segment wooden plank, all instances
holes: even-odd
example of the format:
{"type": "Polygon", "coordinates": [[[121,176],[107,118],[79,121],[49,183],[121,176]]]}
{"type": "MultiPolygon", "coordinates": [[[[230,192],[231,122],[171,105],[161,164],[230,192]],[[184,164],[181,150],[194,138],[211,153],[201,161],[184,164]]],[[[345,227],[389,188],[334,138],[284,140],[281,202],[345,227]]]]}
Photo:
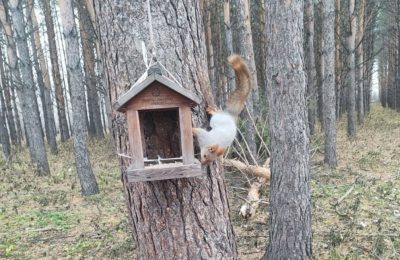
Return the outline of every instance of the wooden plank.
{"type": "Polygon", "coordinates": [[[189,107],[180,107],[179,110],[180,130],[182,150],[183,162],[185,164],[193,164],[194,162],[193,136],[192,131],[191,111],[189,107]]]}
{"type": "Polygon", "coordinates": [[[139,119],[138,111],[134,110],[128,110],[127,112],[128,132],[132,159],[132,166],[136,168],[136,169],[140,169],[144,168],[143,148],[141,139],[141,135],[139,119]]]}
{"type": "Polygon", "coordinates": [[[157,82],[155,82],[149,86],[129,101],[127,103],[125,106],[128,109],[145,110],[150,109],[169,108],[174,107],[187,106],[191,107],[193,103],[190,100],[176,92],[157,82]]]}
{"type": "Polygon", "coordinates": [[[136,182],[151,181],[172,179],[194,177],[198,177],[204,175],[200,164],[181,165],[175,166],[178,164],[163,164],[165,165],[150,166],[143,169],[135,169],[131,165],[127,170],[127,176],[128,182],[136,182]]]}

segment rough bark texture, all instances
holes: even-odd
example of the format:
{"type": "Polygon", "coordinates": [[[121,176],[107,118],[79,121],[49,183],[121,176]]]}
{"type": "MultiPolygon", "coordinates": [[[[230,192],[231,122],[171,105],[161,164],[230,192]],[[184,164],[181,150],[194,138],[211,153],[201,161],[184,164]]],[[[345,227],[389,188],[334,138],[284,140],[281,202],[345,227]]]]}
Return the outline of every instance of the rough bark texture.
{"type": "Polygon", "coordinates": [[[306,259],[312,257],[311,228],[311,206],[309,164],[309,142],[307,122],[306,89],[306,80],[303,65],[303,1],[296,0],[289,5],[281,1],[271,1],[266,7],[266,34],[272,44],[268,44],[267,51],[267,76],[269,99],[269,118],[271,145],[271,178],[269,232],[269,243],[263,259],[306,259]]]}
{"type": "Polygon", "coordinates": [[[317,102],[316,95],[316,70],[315,66],[314,43],[314,5],[312,0],[305,0],[305,21],[306,25],[305,28],[306,40],[307,38],[306,49],[305,63],[307,74],[307,86],[308,114],[308,118],[310,134],[313,135],[314,133],[316,117],[317,102]]]}
{"type": "Polygon", "coordinates": [[[324,81],[322,85],[323,89],[323,114],[325,138],[325,156],[324,160],[327,165],[331,167],[336,167],[337,163],[336,154],[336,121],[335,108],[336,104],[335,99],[335,51],[334,47],[335,41],[334,33],[335,31],[335,8],[333,0],[323,0],[323,4],[324,12],[323,10],[324,22],[323,28],[324,44],[324,81]]]}
{"type": "Polygon", "coordinates": [[[60,11],[63,29],[63,33],[66,41],[67,61],[67,72],[70,80],[71,94],[71,100],[73,116],[73,124],[72,124],[74,148],[75,160],[77,173],[80,180],[81,188],[82,195],[90,195],[98,193],[99,191],[97,183],[91,167],[87,145],[87,128],[83,113],[84,113],[83,106],[85,106],[82,70],[80,64],[80,58],[78,36],[77,28],[74,19],[73,6],[70,0],[60,1],[60,11]]]}
{"type": "Polygon", "coordinates": [[[79,14],[80,34],[81,38],[83,55],[84,61],[85,81],[87,90],[88,104],[89,120],[89,132],[97,137],[102,138],[104,137],[103,132],[103,128],[101,120],[100,105],[96,82],[95,61],[94,53],[95,47],[95,42],[94,29],[86,6],[85,2],[81,2],[78,6],[79,14]]]}
{"type": "MultiPolygon", "coordinates": [[[[203,178],[194,178],[138,183],[128,183],[125,171],[129,165],[129,160],[121,158],[122,175],[134,238],[137,244],[137,255],[139,259],[235,259],[237,255],[233,229],[229,219],[229,208],[221,163],[213,163],[203,178]]],[[[184,87],[189,89],[203,99],[201,106],[194,109],[193,120],[195,126],[201,126],[206,120],[204,106],[213,104],[207,70],[205,41],[201,17],[201,13],[198,1],[171,1],[153,0],[151,5],[154,33],[158,60],[167,68],[184,87]]],[[[135,48],[135,40],[142,39],[149,43],[149,26],[146,8],[146,1],[133,2],[114,0],[95,0],[96,18],[103,51],[104,64],[112,103],[122,94],[141,76],[145,69],[141,52],[135,48]]],[[[125,115],[113,113],[113,134],[120,154],[130,154],[125,115]]]]}
{"type": "Polygon", "coordinates": [[[22,8],[24,2],[16,0],[10,2],[10,7],[15,41],[19,56],[15,64],[17,64],[21,73],[21,83],[18,87],[18,95],[20,102],[24,120],[24,124],[29,142],[29,147],[32,161],[34,164],[38,175],[46,175],[50,174],[46,151],[43,138],[43,131],[41,125],[39,111],[37,105],[33,78],[30,59],[24,18],[22,8]]]}
{"type": "Polygon", "coordinates": [[[62,142],[66,141],[70,137],[66,115],[66,111],[63,91],[59,66],[60,64],[58,60],[56,41],[53,20],[51,10],[50,0],[43,0],[43,7],[45,22],[47,30],[48,41],[49,47],[51,64],[53,80],[54,85],[58,116],[60,132],[62,142]]]}
{"type": "MultiPolygon", "coordinates": [[[[50,145],[51,151],[53,154],[57,154],[56,132],[53,128],[54,124],[54,120],[53,109],[51,100],[50,91],[45,85],[43,74],[47,74],[47,67],[40,66],[39,61],[40,54],[43,56],[43,52],[41,47],[38,24],[35,16],[34,9],[34,4],[33,0],[28,0],[28,7],[27,11],[28,15],[28,27],[31,34],[29,37],[32,51],[32,58],[33,64],[36,74],[36,78],[38,85],[42,106],[45,127],[45,131],[48,144],[50,145]]],[[[46,57],[41,57],[43,59],[46,57]]]]}
{"type": "Polygon", "coordinates": [[[348,121],[347,128],[347,132],[348,136],[351,140],[355,138],[356,132],[356,96],[356,82],[355,77],[356,73],[355,66],[355,39],[357,27],[356,22],[357,22],[355,12],[355,0],[349,0],[348,4],[349,12],[349,30],[347,34],[346,42],[348,54],[347,61],[348,70],[347,79],[347,98],[348,102],[347,107],[347,117],[348,121]]]}

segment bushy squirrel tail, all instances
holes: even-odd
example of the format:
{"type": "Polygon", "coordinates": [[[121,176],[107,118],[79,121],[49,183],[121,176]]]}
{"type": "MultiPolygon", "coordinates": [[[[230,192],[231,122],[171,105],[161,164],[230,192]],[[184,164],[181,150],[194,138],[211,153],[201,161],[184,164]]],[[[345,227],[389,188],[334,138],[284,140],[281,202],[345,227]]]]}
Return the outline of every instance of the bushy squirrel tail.
{"type": "Polygon", "coordinates": [[[228,61],[232,67],[235,72],[236,78],[236,87],[229,97],[226,105],[226,109],[231,115],[238,116],[243,109],[248,96],[251,90],[252,86],[250,72],[246,63],[238,54],[234,54],[228,57],[228,61]]]}

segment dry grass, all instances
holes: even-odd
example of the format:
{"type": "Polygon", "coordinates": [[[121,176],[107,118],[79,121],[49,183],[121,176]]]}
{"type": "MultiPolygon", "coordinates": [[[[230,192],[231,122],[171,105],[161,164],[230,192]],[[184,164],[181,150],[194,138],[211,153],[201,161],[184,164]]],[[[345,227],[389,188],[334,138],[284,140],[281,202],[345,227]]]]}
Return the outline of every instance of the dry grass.
{"type": "MultiPolygon", "coordinates": [[[[37,178],[31,170],[27,152],[15,152],[12,164],[6,165],[0,161],[0,258],[6,257],[14,259],[132,259],[135,244],[131,240],[117,159],[113,155],[108,141],[91,140],[90,144],[93,166],[100,185],[101,194],[87,198],[81,197],[79,184],[73,163],[72,146],[69,142],[61,146],[59,155],[49,157],[52,173],[51,177],[37,178]]],[[[313,248],[316,259],[400,259],[400,155],[400,114],[374,105],[372,112],[358,129],[357,139],[352,143],[347,141],[344,118],[338,123],[338,155],[339,165],[336,170],[325,169],[321,164],[323,147],[321,135],[317,134],[313,139],[312,177],[313,201],[313,248]],[[352,191],[335,207],[336,201],[350,190],[352,191]]],[[[231,216],[236,232],[240,259],[259,259],[265,249],[267,239],[268,189],[262,191],[262,202],[254,219],[246,220],[239,216],[239,208],[246,196],[248,183],[247,178],[239,173],[226,172],[226,176],[229,192],[232,212],[231,216]]]]}

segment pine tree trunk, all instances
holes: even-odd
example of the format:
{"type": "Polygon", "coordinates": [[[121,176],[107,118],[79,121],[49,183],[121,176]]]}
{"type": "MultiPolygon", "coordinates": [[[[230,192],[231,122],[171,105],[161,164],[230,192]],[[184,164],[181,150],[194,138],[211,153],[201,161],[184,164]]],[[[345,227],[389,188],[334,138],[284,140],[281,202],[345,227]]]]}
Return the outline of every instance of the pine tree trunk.
{"type": "MultiPolygon", "coordinates": [[[[2,111],[5,113],[8,124],[9,130],[9,136],[11,139],[11,143],[14,145],[20,145],[20,141],[17,135],[15,122],[13,114],[12,104],[11,101],[10,86],[7,82],[6,78],[6,74],[4,69],[4,65],[3,52],[2,48],[0,46],[0,73],[2,89],[4,93],[4,100],[5,110],[2,111]]],[[[1,41],[3,40],[3,36],[1,32],[0,40],[1,41]]]]}
{"type": "Polygon", "coordinates": [[[267,5],[266,16],[266,34],[272,44],[267,45],[267,69],[269,101],[269,120],[271,144],[271,181],[269,217],[269,241],[264,259],[307,259],[312,257],[311,224],[311,205],[309,165],[309,142],[306,98],[306,78],[304,73],[303,48],[303,1],[295,0],[289,5],[281,1],[273,1],[267,5]]]}
{"type": "Polygon", "coordinates": [[[49,175],[50,173],[44,141],[39,112],[37,105],[32,73],[30,65],[31,64],[30,59],[24,18],[22,8],[24,3],[21,1],[15,0],[17,1],[11,1],[9,7],[11,11],[12,22],[14,29],[14,33],[15,41],[19,56],[17,62],[21,75],[21,84],[18,91],[18,96],[21,103],[21,109],[23,114],[25,130],[26,129],[29,142],[29,146],[32,160],[37,170],[37,175],[49,175]]]}
{"type": "Polygon", "coordinates": [[[347,66],[349,70],[348,72],[347,81],[348,90],[347,97],[348,95],[347,116],[348,121],[347,128],[347,133],[350,140],[354,139],[356,134],[356,115],[355,111],[356,105],[356,89],[355,72],[356,74],[355,65],[355,39],[357,22],[355,14],[355,0],[349,0],[348,4],[349,12],[349,29],[346,41],[347,49],[348,53],[347,62],[347,66]]]}
{"type": "Polygon", "coordinates": [[[44,90],[44,97],[46,104],[46,113],[48,125],[47,124],[48,130],[48,138],[47,140],[50,146],[51,152],[56,155],[58,151],[56,140],[57,131],[55,123],[54,113],[53,108],[53,103],[51,95],[51,86],[49,73],[45,55],[41,44],[39,31],[39,27],[34,8],[31,12],[32,24],[34,29],[33,34],[34,42],[37,52],[37,56],[39,64],[38,69],[40,69],[40,74],[43,82],[44,90]]]}
{"type": "Polygon", "coordinates": [[[83,106],[85,106],[82,70],[80,64],[80,58],[78,36],[73,10],[72,0],[62,0],[60,3],[60,11],[63,28],[63,33],[66,41],[67,63],[67,72],[70,79],[71,96],[71,100],[73,116],[73,124],[72,124],[74,148],[75,160],[77,173],[80,180],[81,188],[82,195],[90,195],[99,193],[97,182],[92,170],[89,158],[89,152],[87,146],[87,128],[83,114],[83,106]]]}
{"type": "Polygon", "coordinates": [[[70,138],[68,126],[66,115],[66,110],[64,96],[62,86],[60,71],[56,44],[55,34],[50,2],[52,0],[43,0],[44,5],[43,6],[44,15],[47,32],[49,48],[53,80],[55,90],[55,94],[59,124],[61,139],[62,143],[70,138]]]}
{"type": "Polygon", "coordinates": [[[363,42],[364,32],[365,34],[364,27],[364,17],[365,1],[361,0],[359,3],[359,11],[357,17],[358,23],[358,27],[356,37],[356,41],[358,45],[356,52],[356,73],[357,95],[357,118],[359,123],[363,123],[364,117],[364,61],[363,59],[364,55],[363,42]]]}
{"type": "MultiPolygon", "coordinates": [[[[127,203],[133,230],[133,236],[136,241],[138,259],[235,259],[237,255],[233,229],[229,219],[229,207],[223,175],[223,170],[219,162],[211,165],[204,178],[186,178],[164,181],[133,183],[128,183],[126,173],[129,161],[121,157],[121,168],[127,203]]],[[[150,0],[156,48],[158,52],[158,59],[176,78],[182,85],[197,94],[203,101],[200,108],[194,108],[193,123],[198,126],[207,121],[204,108],[208,104],[212,105],[213,101],[207,70],[206,48],[200,9],[198,1],[172,1],[150,0]]],[[[111,99],[112,103],[130,87],[145,71],[141,52],[136,49],[133,43],[140,35],[149,44],[149,32],[146,2],[132,5],[118,0],[95,0],[95,7],[104,61],[111,99]]],[[[113,133],[119,153],[130,154],[125,115],[113,113],[113,133]]]]}
{"type": "Polygon", "coordinates": [[[248,64],[250,73],[252,76],[252,87],[253,89],[248,98],[247,104],[246,106],[248,111],[247,113],[246,109],[241,113],[241,118],[243,119],[245,126],[245,138],[248,145],[249,151],[253,156],[249,156],[249,160],[254,157],[257,161],[256,129],[250,117],[252,117],[254,122],[256,121],[258,106],[259,98],[258,94],[257,75],[255,68],[254,54],[253,47],[251,32],[250,16],[249,9],[249,4],[248,0],[236,0],[236,12],[238,21],[236,31],[237,29],[238,41],[238,47],[240,55],[245,58],[248,64]]]}
{"type": "Polygon", "coordinates": [[[322,129],[324,129],[323,105],[323,86],[325,78],[324,75],[325,71],[324,52],[324,43],[323,26],[324,22],[322,1],[320,1],[316,7],[315,17],[316,23],[320,26],[316,26],[316,53],[317,53],[315,61],[316,67],[317,89],[317,115],[322,129]]]}
{"type": "Polygon", "coordinates": [[[96,82],[95,61],[94,52],[95,48],[95,44],[94,29],[85,3],[81,2],[78,6],[79,14],[80,20],[79,18],[82,47],[84,62],[85,79],[87,90],[89,114],[89,132],[99,138],[103,138],[103,127],[101,121],[100,105],[96,82]]]}
{"type": "MultiPolygon", "coordinates": [[[[230,0],[224,0],[224,8],[223,12],[224,16],[224,20],[225,40],[225,45],[224,48],[226,50],[225,61],[227,57],[233,53],[232,32],[231,28],[230,15],[230,0]]],[[[229,66],[224,66],[227,71],[227,92],[232,91],[235,85],[235,77],[233,69],[229,66]]]]}
{"type": "Polygon", "coordinates": [[[323,112],[325,139],[325,155],[324,162],[330,167],[336,167],[337,163],[336,158],[336,118],[335,109],[336,105],[335,98],[335,51],[334,47],[335,41],[335,8],[333,0],[323,0],[323,4],[324,12],[323,10],[324,22],[323,28],[324,46],[324,81],[322,85],[323,91],[323,112]]]}
{"type": "MultiPolygon", "coordinates": [[[[36,78],[38,85],[42,106],[42,110],[44,119],[45,127],[45,131],[48,144],[50,145],[51,151],[53,154],[57,154],[56,134],[53,128],[54,123],[50,120],[54,120],[52,104],[49,107],[49,103],[53,103],[49,100],[50,96],[50,93],[45,93],[50,90],[46,89],[42,71],[44,70],[39,64],[39,55],[43,55],[43,51],[41,49],[39,31],[39,29],[34,12],[34,4],[33,0],[28,0],[27,19],[28,26],[31,36],[29,37],[32,50],[32,56],[33,64],[36,74],[36,78]]],[[[47,70],[43,72],[47,74],[47,70]]]]}
{"type": "Polygon", "coordinates": [[[316,69],[315,65],[314,44],[314,5],[312,0],[305,0],[305,19],[306,23],[305,30],[307,42],[306,47],[305,65],[307,73],[307,81],[308,117],[308,121],[309,125],[310,135],[313,135],[315,130],[315,125],[317,104],[316,97],[316,69]]]}
{"type": "Polygon", "coordinates": [[[10,156],[11,152],[11,147],[9,133],[7,128],[6,119],[6,107],[2,89],[0,86],[0,100],[1,104],[0,119],[0,143],[2,147],[4,160],[5,159],[7,161],[10,156]]]}
{"type": "Polygon", "coordinates": [[[335,13],[335,47],[335,75],[336,97],[336,118],[339,118],[341,115],[341,110],[343,109],[341,106],[341,98],[343,90],[343,88],[341,80],[341,76],[342,62],[340,52],[341,54],[341,12],[340,14],[341,6],[341,0],[335,0],[335,9],[337,10],[335,13]]]}

